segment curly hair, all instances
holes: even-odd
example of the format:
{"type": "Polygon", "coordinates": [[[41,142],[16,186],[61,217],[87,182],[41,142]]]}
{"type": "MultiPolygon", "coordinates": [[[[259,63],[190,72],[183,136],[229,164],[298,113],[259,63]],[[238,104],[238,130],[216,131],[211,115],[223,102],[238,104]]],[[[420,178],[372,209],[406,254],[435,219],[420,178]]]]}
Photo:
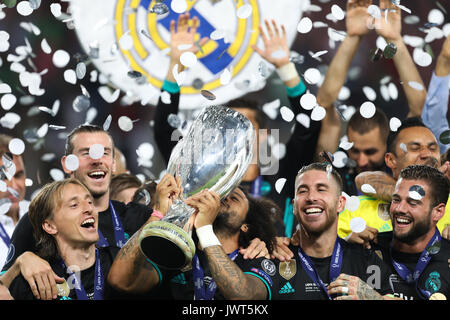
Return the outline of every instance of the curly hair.
{"type": "Polygon", "coordinates": [[[249,207],[244,223],[246,224],[248,228],[247,232],[241,231],[239,235],[239,246],[246,248],[254,238],[258,238],[265,243],[270,254],[274,250],[276,242],[276,230],[273,221],[273,217],[280,209],[273,201],[266,198],[254,198],[248,195],[247,195],[249,207]]]}

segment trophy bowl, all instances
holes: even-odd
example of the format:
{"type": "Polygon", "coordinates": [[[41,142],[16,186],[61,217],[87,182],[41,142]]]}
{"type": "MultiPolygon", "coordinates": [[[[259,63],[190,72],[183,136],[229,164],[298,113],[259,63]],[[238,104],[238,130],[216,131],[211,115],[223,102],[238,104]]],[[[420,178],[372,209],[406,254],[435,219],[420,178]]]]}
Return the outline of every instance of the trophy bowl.
{"type": "Polygon", "coordinates": [[[149,223],[143,228],[139,239],[141,251],[147,258],[162,268],[174,270],[186,270],[190,268],[192,259],[196,251],[194,242],[191,237],[192,225],[192,216],[195,210],[185,204],[183,200],[207,188],[218,193],[221,199],[225,198],[241,181],[252,159],[252,153],[255,135],[251,122],[239,112],[223,106],[211,106],[203,109],[192,124],[188,132],[177,144],[172,151],[166,172],[180,177],[183,193],[180,199],[176,199],[163,219],[149,223]]]}

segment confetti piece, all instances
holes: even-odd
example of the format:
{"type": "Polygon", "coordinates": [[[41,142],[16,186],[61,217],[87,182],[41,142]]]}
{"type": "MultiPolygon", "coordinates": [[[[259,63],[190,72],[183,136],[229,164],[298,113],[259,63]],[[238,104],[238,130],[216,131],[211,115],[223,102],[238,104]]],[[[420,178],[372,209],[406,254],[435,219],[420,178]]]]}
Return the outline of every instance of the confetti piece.
{"type": "Polygon", "coordinates": [[[366,222],[363,218],[359,217],[354,217],[356,218],[351,219],[349,224],[351,231],[355,233],[359,233],[363,232],[366,228],[366,222]]]}
{"type": "Polygon", "coordinates": [[[311,19],[307,17],[303,17],[300,21],[297,26],[297,31],[300,33],[305,34],[311,31],[312,27],[312,23],[311,19]]]}
{"type": "Polygon", "coordinates": [[[252,6],[249,4],[245,4],[241,6],[240,6],[237,11],[237,17],[241,19],[247,19],[252,13],[252,6]]]}
{"type": "Polygon", "coordinates": [[[362,117],[369,119],[373,117],[376,111],[376,107],[375,106],[372,102],[368,101],[362,104],[359,111],[362,117]]]}
{"type": "Polygon", "coordinates": [[[287,180],[286,178],[279,178],[275,183],[275,188],[277,192],[278,193],[280,194],[287,180]]]}
{"type": "Polygon", "coordinates": [[[10,152],[15,155],[20,155],[24,152],[25,148],[25,144],[24,143],[21,139],[17,138],[14,138],[9,142],[8,147],[10,152]]]}
{"type": "Polygon", "coordinates": [[[75,171],[78,169],[79,165],[79,160],[77,156],[73,154],[69,154],[65,159],[65,165],[67,169],[71,171],[75,171]]]}
{"type": "Polygon", "coordinates": [[[104,146],[100,144],[94,144],[90,146],[89,151],[89,156],[93,159],[99,159],[103,157],[104,153],[104,146]]]}

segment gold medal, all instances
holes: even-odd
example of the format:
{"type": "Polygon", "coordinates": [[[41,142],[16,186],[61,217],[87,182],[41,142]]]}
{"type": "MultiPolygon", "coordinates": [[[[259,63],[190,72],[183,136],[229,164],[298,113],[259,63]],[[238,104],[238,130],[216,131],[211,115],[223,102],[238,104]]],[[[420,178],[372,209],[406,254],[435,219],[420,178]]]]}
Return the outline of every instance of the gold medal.
{"type": "Polygon", "coordinates": [[[447,300],[446,296],[443,294],[438,292],[433,294],[432,294],[429,299],[430,300],[447,300]]]}
{"type": "Polygon", "coordinates": [[[65,281],[61,284],[57,284],[58,296],[64,297],[68,297],[70,293],[70,289],[67,282],[65,281]]]}

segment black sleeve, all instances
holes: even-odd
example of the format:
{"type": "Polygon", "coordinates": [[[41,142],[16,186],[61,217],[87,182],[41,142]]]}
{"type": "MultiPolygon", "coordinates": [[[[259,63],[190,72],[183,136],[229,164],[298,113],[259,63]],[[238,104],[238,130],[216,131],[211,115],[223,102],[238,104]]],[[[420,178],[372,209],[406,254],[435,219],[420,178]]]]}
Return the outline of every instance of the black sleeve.
{"type": "MultiPolygon", "coordinates": [[[[124,230],[130,237],[144,225],[150,218],[153,211],[152,209],[145,205],[133,202],[131,202],[124,206],[123,210],[123,214],[121,217],[124,230]]],[[[113,206],[116,206],[115,202],[113,206]]]]}
{"type": "Polygon", "coordinates": [[[366,282],[377,291],[380,295],[392,294],[393,292],[391,287],[389,283],[389,279],[391,274],[391,269],[388,265],[384,258],[383,252],[379,250],[369,249],[364,249],[366,254],[367,260],[367,266],[366,270],[367,276],[366,282]]]}
{"type": "Polygon", "coordinates": [[[9,288],[10,293],[12,297],[16,300],[35,300],[35,298],[28,283],[24,278],[22,275],[20,275],[14,279],[11,284],[9,288]]]}
{"type": "MultiPolygon", "coordinates": [[[[175,129],[169,125],[168,120],[168,116],[171,114],[178,114],[179,108],[180,92],[175,94],[170,94],[171,101],[169,105],[162,102],[161,97],[159,99],[156,108],[154,120],[154,137],[158,148],[167,164],[169,160],[172,150],[178,142],[176,141],[172,141],[172,134],[175,129]]],[[[177,136],[178,138],[181,134],[177,136]]]]}
{"type": "Polygon", "coordinates": [[[37,252],[36,243],[35,239],[33,235],[33,228],[29,217],[27,213],[22,216],[14,230],[13,234],[11,238],[11,242],[8,254],[7,262],[5,264],[2,271],[8,270],[13,264],[17,258],[19,256],[26,251],[37,252]]]}

